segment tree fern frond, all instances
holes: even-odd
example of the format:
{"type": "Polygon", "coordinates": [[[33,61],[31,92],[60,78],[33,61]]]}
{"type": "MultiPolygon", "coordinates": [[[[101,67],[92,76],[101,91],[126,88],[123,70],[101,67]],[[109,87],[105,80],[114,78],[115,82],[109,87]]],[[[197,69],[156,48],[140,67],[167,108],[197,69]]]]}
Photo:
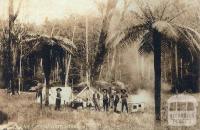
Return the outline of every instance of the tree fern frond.
{"type": "Polygon", "coordinates": [[[52,37],[36,35],[31,35],[33,36],[27,36],[27,38],[23,39],[22,44],[24,49],[23,50],[23,56],[26,56],[32,53],[32,52],[36,52],[41,50],[41,48],[45,45],[52,46],[57,45],[65,51],[66,53],[73,54],[74,50],[75,52],[76,47],[69,39],[58,37],[52,37]]]}
{"type": "Polygon", "coordinates": [[[148,54],[152,52],[153,52],[154,48],[153,49],[153,44],[152,33],[151,32],[148,32],[143,36],[142,40],[139,45],[139,50],[138,50],[140,54],[146,54],[147,53],[148,54]]]}

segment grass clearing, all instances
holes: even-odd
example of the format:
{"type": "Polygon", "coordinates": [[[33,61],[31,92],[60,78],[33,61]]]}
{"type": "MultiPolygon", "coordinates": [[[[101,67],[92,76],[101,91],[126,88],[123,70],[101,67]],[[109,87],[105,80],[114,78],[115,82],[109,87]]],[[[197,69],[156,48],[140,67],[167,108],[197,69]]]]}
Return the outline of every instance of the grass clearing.
{"type": "MultiPolygon", "coordinates": [[[[8,117],[8,122],[15,122],[21,127],[25,130],[43,130],[47,129],[54,130],[64,130],[68,129],[73,130],[114,130],[153,130],[155,129],[154,120],[154,110],[153,105],[146,108],[144,113],[136,113],[128,114],[124,113],[118,114],[111,111],[106,113],[104,112],[96,112],[92,110],[82,109],[84,110],[74,110],[70,108],[64,108],[60,111],[55,111],[53,107],[44,107],[41,111],[39,104],[36,104],[35,99],[35,93],[23,93],[20,95],[10,96],[5,93],[4,90],[0,90],[0,110],[4,113],[6,113],[8,117]]],[[[168,127],[167,124],[167,120],[165,111],[165,103],[162,103],[162,116],[163,114],[162,120],[162,124],[156,129],[161,130],[169,130],[178,129],[177,126],[176,128],[168,127]]],[[[188,128],[184,127],[180,128],[179,129],[190,130],[200,130],[199,118],[200,119],[199,112],[200,114],[200,106],[198,109],[198,122],[196,126],[188,128]]],[[[170,94],[162,94],[162,100],[168,99],[170,96],[170,94]]],[[[200,94],[193,94],[199,102],[200,94]]]]}

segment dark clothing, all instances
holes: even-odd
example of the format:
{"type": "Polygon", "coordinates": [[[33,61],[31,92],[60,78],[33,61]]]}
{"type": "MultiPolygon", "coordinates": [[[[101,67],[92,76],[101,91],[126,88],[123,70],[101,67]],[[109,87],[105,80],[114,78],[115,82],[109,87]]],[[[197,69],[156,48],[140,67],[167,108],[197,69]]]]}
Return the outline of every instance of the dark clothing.
{"type": "Polygon", "coordinates": [[[56,105],[55,110],[60,110],[60,105],[61,107],[60,103],[61,105],[61,99],[56,98],[56,105]]]}
{"type": "Polygon", "coordinates": [[[57,98],[60,98],[61,100],[61,94],[59,93],[57,93],[57,98]]]}
{"type": "Polygon", "coordinates": [[[42,95],[42,91],[41,90],[37,90],[36,94],[36,98],[40,97],[42,95]]]}
{"type": "Polygon", "coordinates": [[[118,95],[114,95],[114,104],[117,104],[119,101],[119,96],[118,95]]]}
{"type": "Polygon", "coordinates": [[[111,95],[110,97],[110,101],[109,104],[110,102],[110,107],[113,108],[114,104],[114,95],[111,95]]]}
{"type": "Polygon", "coordinates": [[[40,106],[42,109],[42,89],[38,89],[40,90],[37,90],[36,94],[36,98],[40,98],[40,106]]]}
{"type": "Polygon", "coordinates": [[[127,100],[126,102],[122,102],[122,113],[125,105],[126,109],[126,110],[128,114],[128,107],[127,100]]]}
{"type": "Polygon", "coordinates": [[[128,95],[126,93],[122,93],[121,97],[122,101],[123,103],[123,101],[126,102],[127,102],[128,95]]]}
{"type": "Polygon", "coordinates": [[[125,105],[126,109],[126,110],[128,114],[128,105],[127,101],[128,95],[126,93],[122,93],[121,97],[122,101],[122,113],[125,105]]]}
{"type": "Polygon", "coordinates": [[[119,101],[119,96],[118,95],[114,95],[113,97],[114,103],[113,101],[114,107],[114,112],[118,111],[117,110],[117,105],[119,101]]]}
{"type": "Polygon", "coordinates": [[[109,98],[107,93],[104,93],[103,96],[103,105],[104,111],[108,111],[109,102],[109,98]]]}
{"type": "Polygon", "coordinates": [[[108,111],[109,103],[108,101],[103,100],[103,105],[104,111],[108,111]]]}
{"type": "Polygon", "coordinates": [[[60,110],[61,104],[61,94],[59,93],[57,93],[56,101],[56,105],[55,110],[60,110]]]}
{"type": "Polygon", "coordinates": [[[103,96],[103,100],[108,101],[109,99],[109,97],[107,93],[104,93],[103,96]]]}

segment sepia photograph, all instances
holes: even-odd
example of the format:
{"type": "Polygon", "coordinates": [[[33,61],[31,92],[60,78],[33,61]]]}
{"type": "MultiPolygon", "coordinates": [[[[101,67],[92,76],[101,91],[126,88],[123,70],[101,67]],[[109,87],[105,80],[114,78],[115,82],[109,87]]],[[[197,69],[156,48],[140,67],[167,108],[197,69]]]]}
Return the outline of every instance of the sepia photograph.
{"type": "Polygon", "coordinates": [[[200,14],[200,0],[0,0],[0,130],[200,130],[200,14]]]}

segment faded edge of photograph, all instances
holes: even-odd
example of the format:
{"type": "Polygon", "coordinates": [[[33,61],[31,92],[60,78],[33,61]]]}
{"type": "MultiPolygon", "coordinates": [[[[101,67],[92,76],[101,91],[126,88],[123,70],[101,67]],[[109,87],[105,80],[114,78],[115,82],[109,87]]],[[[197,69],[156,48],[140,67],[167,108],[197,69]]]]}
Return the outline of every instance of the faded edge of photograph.
{"type": "Polygon", "coordinates": [[[198,105],[200,101],[200,28],[200,0],[56,0],[0,0],[0,130],[196,130],[200,129],[200,108],[198,105]]]}

